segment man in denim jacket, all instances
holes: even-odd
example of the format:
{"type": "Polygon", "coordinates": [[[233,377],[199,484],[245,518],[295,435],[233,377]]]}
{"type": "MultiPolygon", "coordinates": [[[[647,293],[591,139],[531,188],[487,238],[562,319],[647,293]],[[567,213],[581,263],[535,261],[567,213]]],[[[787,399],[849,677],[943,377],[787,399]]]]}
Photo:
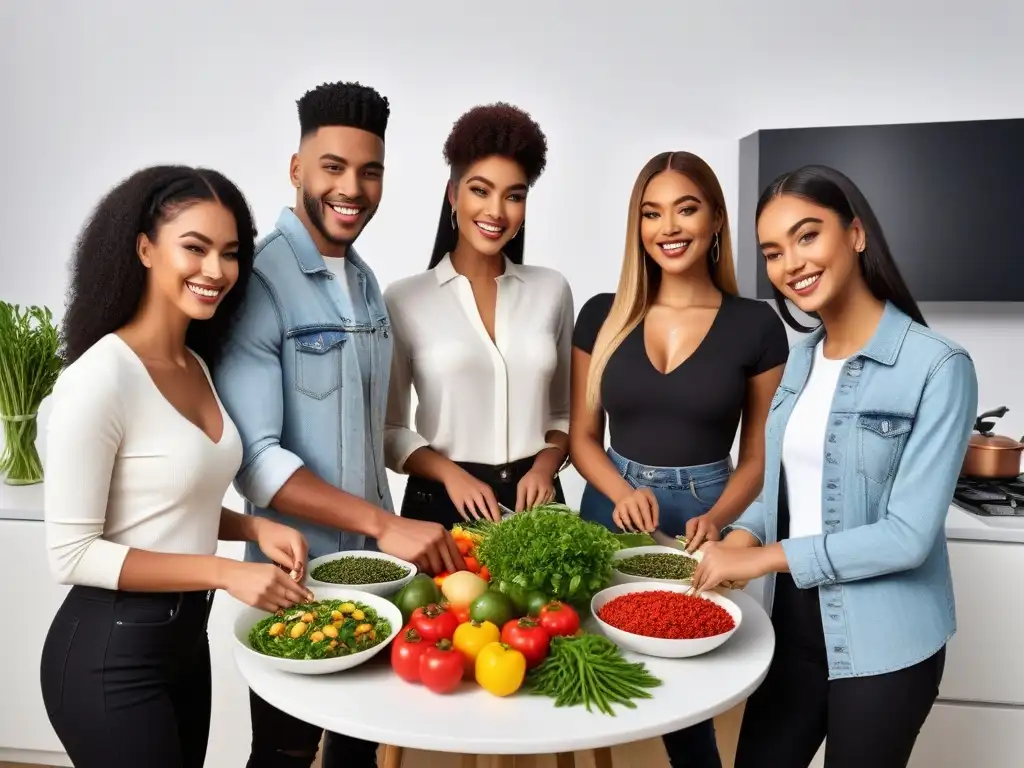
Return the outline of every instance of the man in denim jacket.
{"type": "MultiPolygon", "coordinates": [[[[426,571],[456,570],[465,566],[449,534],[439,525],[396,517],[389,490],[382,445],[392,346],[389,318],[375,276],[351,246],[379,206],[383,184],[384,136],[390,112],[388,101],[372,89],[353,82],[320,85],[298,100],[301,136],[298,152],[291,158],[290,179],[297,192],[295,208],[282,210],[275,228],[258,246],[254,272],[229,345],[214,371],[218,393],[242,436],[245,452],[236,483],[248,513],[282,521],[303,531],[312,558],[345,550],[373,547],[413,562],[426,571]]],[[[250,692],[253,739],[248,768],[308,768],[315,757],[323,730],[283,714],[250,692]]],[[[376,745],[335,734],[327,734],[323,767],[375,765],[376,745]]],[[[256,546],[248,546],[246,560],[267,561],[256,546]]]]}

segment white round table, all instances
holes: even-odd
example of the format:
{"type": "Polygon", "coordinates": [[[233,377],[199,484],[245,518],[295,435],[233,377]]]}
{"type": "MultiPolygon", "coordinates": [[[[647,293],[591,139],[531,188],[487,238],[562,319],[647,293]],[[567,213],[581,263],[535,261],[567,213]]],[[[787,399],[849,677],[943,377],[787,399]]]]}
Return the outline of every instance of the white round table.
{"type": "Polygon", "coordinates": [[[614,704],[615,717],[581,707],[556,708],[548,697],[521,694],[499,699],[468,680],[455,693],[439,696],[419,685],[403,682],[388,666],[389,647],[361,667],[333,675],[311,676],[290,674],[268,668],[236,646],[235,659],[242,675],[254,692],[273,706],[301,720],[330,731],[386,745],[469,755],[534,755],[600,749],[662,735],[714,717],[746,699],[764,679],[774,650],[774,633],[767,614],[755,599],[740,590],[729,593],[743,613],[740,628],[724,645],[710,653],[690,659],[672,660],[626,653],[631,660],[641,661],[664,683],[651,691],[653,698],[636,701],[636,710],[614,704]]]}

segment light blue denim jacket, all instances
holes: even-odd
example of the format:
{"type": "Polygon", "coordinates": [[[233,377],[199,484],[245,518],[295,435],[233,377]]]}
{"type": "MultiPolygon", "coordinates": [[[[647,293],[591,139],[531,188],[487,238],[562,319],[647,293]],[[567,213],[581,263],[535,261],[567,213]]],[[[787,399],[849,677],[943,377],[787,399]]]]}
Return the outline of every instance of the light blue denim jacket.
{"type": "MultiPolygon", "coordinates": [[[[300,530],[308,541],[311,558],[343,550],[363,548],[367,543],[363,536],[287,517],[268,507],[272,498],[296,470],[305,466],[323,480],[393,513],[383,454],[383,434],[392,348],[389,318],[378,283],[372,271],[350,247],[347,258],[356,271],[370,316],[361,321],[300,220],[286,207],[273,230],[258,245],[253,276],[227,348],[213,373],[219,396],[242,436],[245,452],[234,486],[246,500],[245,512],[281,521],[300,530]],[[365,403],[358,351],[370,360],[370,403],[365,403]]],[[[257,546],[249,545],[245,559],[266,561],[257,546]]]]}
{"type": "MultiPolygon", "coordinates": [[[[798,587],[818,589],[830,679],[879,674],[908,667],[935,654],[956,631],[955,607],[944,524],[977,411],[978,387],[974,365],[967,351],[913,320],[889,303],[869,344],[844,364],[831,407],[825,445],[822,496],[823,534],[782,541],[793,580],[798,587]]],[[[816,345],[824,338],[820,328],[792,347],[781,385],[773,398],[766,426],[766,461],[762,496],[730,527],[747,530],[765,545],[777,542],[783,439],[792,410],[808,378],[816,345]]],[[[776,577],[770,575],[765,583],[765,605],[771,609],[776,577]]]]}

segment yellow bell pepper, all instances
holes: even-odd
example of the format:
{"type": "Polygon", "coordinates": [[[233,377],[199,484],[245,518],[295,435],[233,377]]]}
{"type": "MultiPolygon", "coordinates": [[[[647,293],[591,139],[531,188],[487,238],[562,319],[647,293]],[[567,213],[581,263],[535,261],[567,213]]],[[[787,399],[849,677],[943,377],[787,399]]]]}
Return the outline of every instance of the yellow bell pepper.
{"type": "Polygon", "coordinates": [[[455,631],[452,640],[454,647],[464,656],[466,664],[466,676],[472,679],[477,657],[482,648],[500,639],[500,631],[496,625],[489,621],[478,623],[469,621],[460,624],[455,631]]]}
{"type": "Polygon", "coordinates": [[[477,656],[475,666],[475,674],[478,684],[493,695],[503,697],[515,693],[523,684],[526,672],[526,659],[522,653],[500,642],[492,642],[483,647],[477,656]]]}

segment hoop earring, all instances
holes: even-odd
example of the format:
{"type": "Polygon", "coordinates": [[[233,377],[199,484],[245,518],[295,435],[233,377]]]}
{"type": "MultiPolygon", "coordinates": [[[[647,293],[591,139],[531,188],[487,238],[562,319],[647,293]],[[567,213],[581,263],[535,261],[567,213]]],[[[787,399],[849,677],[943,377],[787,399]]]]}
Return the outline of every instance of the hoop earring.
{"type": "Polygon", "coordinates": [[[720,257],[720,246],[719,235],[716,231],[714,238],[712,248],[712,259],[713,263],[718,264],[720,257]]]}
{"type": "Polygon", "coordinates": [[[451,213],[451,225],[453,230],[457,229],[456,213],[454,208],[451,213]]]}

